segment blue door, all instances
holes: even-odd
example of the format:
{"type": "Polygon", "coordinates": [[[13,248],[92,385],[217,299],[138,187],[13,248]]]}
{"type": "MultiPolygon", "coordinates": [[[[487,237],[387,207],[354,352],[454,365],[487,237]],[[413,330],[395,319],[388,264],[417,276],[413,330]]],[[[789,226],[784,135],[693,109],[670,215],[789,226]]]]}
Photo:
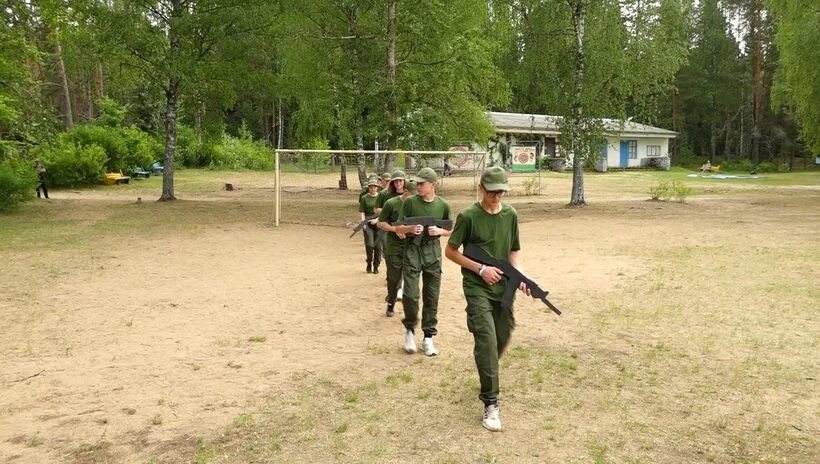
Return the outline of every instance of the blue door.
{"type": "Polygon", "coordinates": [[[627,167],[629,159],[629,141],[620,141],[620,167],[627,167]]]}

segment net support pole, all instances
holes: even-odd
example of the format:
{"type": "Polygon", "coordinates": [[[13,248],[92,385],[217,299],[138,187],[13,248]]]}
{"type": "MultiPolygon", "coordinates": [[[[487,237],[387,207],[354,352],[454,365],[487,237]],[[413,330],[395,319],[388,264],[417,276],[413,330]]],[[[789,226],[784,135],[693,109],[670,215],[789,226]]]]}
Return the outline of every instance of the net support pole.
{"type": "Polygon", "coordinates": [[[280,161],[280,155],[278,149],[275,153],[275,226],[278,227],[280,223],[281,201],[281,184],[280,161]]]}

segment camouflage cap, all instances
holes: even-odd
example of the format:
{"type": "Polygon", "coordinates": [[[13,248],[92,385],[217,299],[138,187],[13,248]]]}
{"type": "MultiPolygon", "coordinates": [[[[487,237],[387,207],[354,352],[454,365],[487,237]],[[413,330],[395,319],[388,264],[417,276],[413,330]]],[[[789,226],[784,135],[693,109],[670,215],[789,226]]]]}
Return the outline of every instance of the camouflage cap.
{"type": "Polygon", "coordinates": [[[389,180],[391,181],[398,180],[406,180],[406,177],[405,172],[399,169],[395,169],[397,170],[394,170],[389,180]]]}
{"type": "Polygon", "coordinates": [[[481,177],[481,184],[486,191],[509,191],[510,189],[508,182],[508,177],[506,171],[502,168],[498,166],[493,166],[484,170],[481,177]]]}
{"type": "Polygon", "coordinates": [[[409,181],[406,181],[404,186],[404,190],[414,195],[417,191],[417,186],[415,182],[411,180],[407,180],[409,181]]]}
{"type": "Polygon", "coordinates": [[[386,172],[380,175],[379,178],[385,181],[388,181],[388,183],[391,179],[391,174],[386,172]]]}
{"type": "Polygon", "coordinates": [[[379,185],[378,180],[380,179],[376,176],[371,176],[369,179],[368,177],[367,186],[368,187],[372,185],[372,186],[376,186],[378,187],[379,185]]]}
{"type": "Polygon", "coordinates": [[[433,169],[428,167],[426,167],[419,170],[417,174],[411,179],[418,183],[426,182],[430,182],[435,183],[438,179],[437,175],[433,169]]]}

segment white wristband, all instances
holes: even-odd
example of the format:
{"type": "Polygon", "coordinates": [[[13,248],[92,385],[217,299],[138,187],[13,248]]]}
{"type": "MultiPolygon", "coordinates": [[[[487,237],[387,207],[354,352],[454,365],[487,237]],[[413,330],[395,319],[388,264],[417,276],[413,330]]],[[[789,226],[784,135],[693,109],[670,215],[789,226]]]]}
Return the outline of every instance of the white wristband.
{"type": "Polygon", "coordinates": [[[483,272],[485,271],[486,267],[486,265],[482,264],[479,269],[478,274],[481,277],[483,277],[483,272]]]}

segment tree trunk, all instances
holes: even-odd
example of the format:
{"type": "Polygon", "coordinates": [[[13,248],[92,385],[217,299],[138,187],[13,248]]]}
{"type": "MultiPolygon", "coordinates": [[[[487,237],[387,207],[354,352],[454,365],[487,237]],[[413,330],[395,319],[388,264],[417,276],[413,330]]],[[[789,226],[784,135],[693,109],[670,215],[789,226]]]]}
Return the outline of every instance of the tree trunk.
{"type": "Polygon", "coordinates": [[[65,129],[71,129],[73,126],[73,121],[72,106],[67,76],[63,58],[63,53],[60,40],[59,29],[55,27],[54,39],[55,43],[54,46],[56,58],[56,70],[58,75],[59,83],[61,90],[63,116],[65,129]]]}
{"type": "MultiPolygon", "coordinates": [[[[397,65],[396,56],[397,34],[397,4],[398,0],[388,0],[387,29],[387,75],[389,92],[387,104],[389,130],[388,139],[388,150],[395,150],[397,147],[398,135],[398,113],[396,95],[396,77],[397,65]]],[[[385,160],[385,165],[386,171],[392,172],[396,159],[396,154],[387,154],[385,160]]]]}
{"type": "Polygon", "coordinates": [[[346,172],[347,163],[346,154],[341,154],[339,158],[340,162],[340,171],[339,190],[348,190],[347,179],[347,170],[346,172]]]}
{"type": "Polygon", "coordinates": [[[718,130],[715,123],[713,122],[710,128],[710,155],[709,159],[710,163],[714,164],[716,156],[717,148],[718,130]]]}
{"type": "Polygon", "coordinates": [[[585,6],[582,0],[577,0],[572,3],[573,9],[573,20],[576,50],[574,56],[574,90],[570,128],[570,146],[573,158],[573,179],[570,206],[581,207],[586,205],[584,194],[584,177],[583,173],[584,161],[583,144],[581,139],[584,134],[582,134],[583,102],[582,97],[585,66],[584,36],[585,20],[585,6]]]}
{"type": "Polygon", "coordinates": [[[763,86],[762,81],[762,63],[763,59],[762,40],[761,7],[760,0],[754,0],[752,4],[752,14],[750,32],[752,41],[753,53],[753,117],[752,140],[752,162],[757,165],[760,161],[759,151],[760,150],[762,103],[763,86]]]}
{"type": "Polygon", "coordinates": [[[96,66],[95,83],[95,96],[98,103],[101,100],[105,97],[105,88],[103,66],[101,61],[98,61],[96,66]]]}
{"type": "Polygon", "coordinates": [[[283,137],[283,125],[282,104],[282,100],[280,97],[278,100],[278,128],[277,143],[276,145],[278,149],[282,149],[283,137]]]}
{"type": "Polygon", "coordinates": [[[179,87],[180,83],[178,79],[171,78],[166,93],[165,132],[165,151],[163,177],[163,186],[160,201],[167,201],[176,200],[174,193],[174,162],[176,146],[176,125],[177,111],[179,87]]]}
{"type": "MultiPolygon", "coordinates": [[[[361,188],[365,188],[367,180],[367,174],[366,155],[360,152],[357,156],[357,172],[361,188]]],[[[357,141],[357,149],[361,151],[364,150],[363,136],[362,134],[361,119],[357,123],[357,135],[356,133],[357,141]]]]}

